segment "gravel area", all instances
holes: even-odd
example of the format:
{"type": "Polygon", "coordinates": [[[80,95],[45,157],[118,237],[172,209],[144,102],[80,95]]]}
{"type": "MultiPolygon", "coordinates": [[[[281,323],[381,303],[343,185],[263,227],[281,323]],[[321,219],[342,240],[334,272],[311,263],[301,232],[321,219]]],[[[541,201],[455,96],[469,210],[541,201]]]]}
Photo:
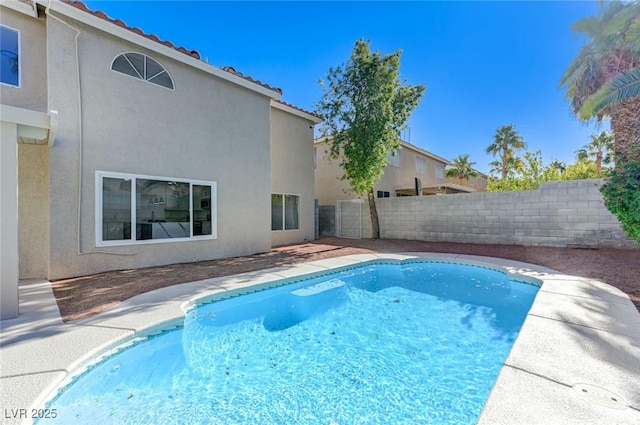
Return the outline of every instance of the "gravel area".
{"type": "Polygon", "coordinates": [[[640,312],[640,249],[589,249],[534,247],[503,245],[446,243],[385,239],[377,240],[363,239],[359,240],[324,237],[308,243],[277,247],[268,252],[249,256],[119,271],[108,272],[52,282],[53,290],[64,322],[85,318],[106,310],[118,303],[139,294],[160,288],[177,284],[303,262],[353,254],[379,252],[431,252],[491,256],[537,264],[571,275],[594,278],[614,286],[628,294],[640,312]]]}

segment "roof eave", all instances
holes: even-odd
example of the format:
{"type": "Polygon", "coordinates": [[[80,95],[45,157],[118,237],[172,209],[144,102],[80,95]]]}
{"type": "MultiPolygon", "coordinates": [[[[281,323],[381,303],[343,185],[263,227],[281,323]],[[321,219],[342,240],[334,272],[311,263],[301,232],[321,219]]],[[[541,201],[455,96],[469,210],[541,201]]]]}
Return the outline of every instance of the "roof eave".
{"type": "Polygon", "coordinates": [[[41,0],[36,0],[41,4],[48,6],[49,10],[54,11],[69,18],[73,19],[149,50],[165,56],[209,74],[269,97],[273,99],[280,99],[281,95],[278,91],[272,90],[260,85],[203,62],[169,47],[146,38],[126,29],[113,24],[62,2],[56,1],[48,2],[41,0]]]}
{"type": "Polygon", "coordinates": [[[281,102],[272,100],[270,105],[275,108],[289,113],[300,117],[312,122],[314,125],[321,123],[322,119],[314,115],[308,113],[297,108],[295,108],[281,102]]]}

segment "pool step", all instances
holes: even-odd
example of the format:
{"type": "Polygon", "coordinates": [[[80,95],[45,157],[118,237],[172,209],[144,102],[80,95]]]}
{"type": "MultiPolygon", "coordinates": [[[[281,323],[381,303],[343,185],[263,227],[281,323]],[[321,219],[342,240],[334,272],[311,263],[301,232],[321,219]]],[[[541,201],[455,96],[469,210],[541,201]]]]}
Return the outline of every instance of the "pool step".
{"type": "Polygon", "coordinates": [[[330,290],[344,286],[346,284],[341,280],[337,279],[333,279],[328,281],[319,283],[314,285],[298,289],[290,292],[291,294],[296,296],[305,297],[314,295],[330,290]]]}

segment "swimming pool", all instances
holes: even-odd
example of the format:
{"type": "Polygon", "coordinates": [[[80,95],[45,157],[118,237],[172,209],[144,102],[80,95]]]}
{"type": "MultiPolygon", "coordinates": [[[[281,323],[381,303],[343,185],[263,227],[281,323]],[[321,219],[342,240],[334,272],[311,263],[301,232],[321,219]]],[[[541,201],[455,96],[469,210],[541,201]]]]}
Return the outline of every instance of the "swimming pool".
{"type": "Polygon", "coordinates": [[[403,264],[382,264],[368,265],[194,308],[188,312],[183,327],[144,340],[108,358],[79,377],[46,406],[57,411],[56,423],[85,423],[101,418],[100,423],[312,423],[475,423],[497,375],[513,343],[539,287],[510,280],[506,274],[495,270],[447,263],[411,262],[403,264]]]}

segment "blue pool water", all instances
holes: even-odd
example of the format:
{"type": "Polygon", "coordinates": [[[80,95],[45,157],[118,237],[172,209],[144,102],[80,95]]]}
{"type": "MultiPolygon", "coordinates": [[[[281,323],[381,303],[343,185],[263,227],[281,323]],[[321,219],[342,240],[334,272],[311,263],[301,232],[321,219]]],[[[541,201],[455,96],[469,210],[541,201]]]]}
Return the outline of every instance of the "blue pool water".
{"type": "Polygon", "coordinates": [[[47,406],[56,410],[57,418],[40,423],[193,424],[474,424],[537,292],[538,286],[509,280],[504,273],[484,268],[442,263],[419,263],[370,265],[201,306],[188,312],[184,327],[147,339],[106,359],[73,382],[47,406]]]}

